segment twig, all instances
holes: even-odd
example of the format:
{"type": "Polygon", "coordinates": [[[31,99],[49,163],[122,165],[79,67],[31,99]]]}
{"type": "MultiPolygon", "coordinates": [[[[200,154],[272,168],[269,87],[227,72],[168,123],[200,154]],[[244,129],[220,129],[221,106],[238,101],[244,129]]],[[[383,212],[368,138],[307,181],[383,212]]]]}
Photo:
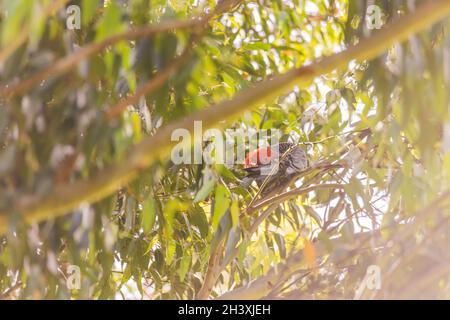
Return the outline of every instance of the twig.
{"type": "Polygon", "coordinates": [[[6,299],[6,298],[10,296],[12,292],[16,291],[18,289],[23,285],[21,281],[17,281],[15,284],[2,293],[0,295],[0,300],[6,299]]]}
{"type": "Polygon", "coordinates": [[[278,207],[278,203],[272,203],[267,209],[263,211],[263,213],[259,215],[250,227],[248,233],[247,238],[250,239],[251,237],[256,231],[261,223],[278,207]]]}
{"type": "Polygon", "coordinates": [[[162,86],[170,77],[175,71],[185,63],[191,54],[192,42],[191,42],[181,55],[174,59],[171,64],[166,67],[149,80],[132,95],[121,100],[113,106],[107,109],[105,115],[107,120],[110,121],[116,118],[123,113],[124,110],[130,105],[136,104],[142,96],[149,94],[153,92],[162,86]]]}
{"type": "Polygon", "coordinates": [[[278,204],[284,201],[295,197],[304,194],[320,189],[341,189],[345,187],[345,184],[324,184],[320,185],[313,185],[313,186],[297,188],[293,190],[287,191],[279,195],[269,198],[257,203],[256,205],[247,209],[247,213],[251,213],[260,209],[265,206],[274,204],[278,204]]]}

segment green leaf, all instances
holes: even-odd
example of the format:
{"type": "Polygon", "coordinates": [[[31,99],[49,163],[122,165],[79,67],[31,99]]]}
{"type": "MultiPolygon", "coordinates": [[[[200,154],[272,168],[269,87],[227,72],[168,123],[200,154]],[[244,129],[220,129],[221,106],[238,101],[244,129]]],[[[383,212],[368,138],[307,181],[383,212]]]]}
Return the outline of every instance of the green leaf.
{"type": "Polygon", "coordinates": [[[192,224],[199,228],[200,233],[200,236],[204,239],[208,236],[209,228],[208,220],[204,211],[203,208],[197,205],[194,205],[194,207],[191,212],[190,216],[190,220],[192,224]]]}
{"type": "Polygon", "coordinates": [[[169,239],[166,250],[166,254],[165,256],[166,260],[165,262],[167,265],[171,265],[174,259],[176,250],[176,245],[175,241],[172,240],[174,239],[169,239]]]}
{"type": "Polygon", "coordinates": [[[254,43],[250,43],[245,46],[245,49],[248,50],[262,50],[266,51],[270,50],[271,46],[270,44],[261,42],[256,42],[254,43]]]}
{"type": "Polygon", "coordinates": [[[133,130],[133,142],[136,143],[140,141],[142,136],[141,120],[138,114],[139,113],[133,112],[130,114],[130,118],[133,130]]]}
{"type": "Polygon", "coordinates": [[[205,182],[197,193],[193,201],[196,203],[205,200],[210,193],[213,189],[215,185],[216,181],[215,179],[211,179],[206,182],[205,182]]]}
{"type": "Polygon", "coordinates": [[[122,12],[120,8],[117,4],[112,2],[105,10],[105,12],[98,24],[96,39],[96,41],[100,41],[114,34],[119,33],[124,30],[124,25],[122,22],[122,12]]]}
{"type": "Polygon", "coordinates": [[[231,214],[232,228],[235,228],[238,224],[239,220],[239,216],[240,212],[238,200],[233,197],[233,198],[230,209],[231,214]]]}
{"type": "Polygon", "coordinates": [[[133,270],[133,267],[131,263],[128,263],[124,271],[123,272],[120,286],[122,286],[124,284],[131,278],[133,270]]]}
{"type": "Polygon", "coordinates": [[[284,237],[278,233],[274,233],[274,237],[275,241],[276,242],[280,253],[280,257],[284,259],[286,256],[286,246],[284,237]]]}
{"type": "Polygon", "coordinates": [[[87,26],[90,22],[91,20],[94,16],[98,5],[98,1],[88,0],[83,0],[82,3],[82,12],[81,16],[82,24],[83,26],[87,26]]]}
{"type": "Polygon", "coordinates": [[[180,281],[183,282],[187,273],[188,272],[191,261],[191,254],[190,256],[189,252],[184,252],[180,262],[180,265],[178,270],[178,274],[180,278],[180,281]]]}
{"type": "Polygon", "coordinates": [[[320,226],[322,225],[322,223],[321,219],[319,215],[312,207],[305,205],[303,207],[308,215],[320,226]]]}
{"type": "Polygon", "coordinates": [[[29,15],[33,7],[33,0],[16,0],[14,1],[5,1],[0,5],[8,12],[8,16],[6,18],[2,23],[1,27],[1,43],[3,47],[13,40],[18,34],[21,29],[22,25],[29,15]]]}
{"type": "Polygon", "coordinates": [[[142,226],[144,230],[145,233],[149,233],[152,229],[154,225],[156,216],[156,202],[154,198],[149,198],[144,201],[143,205],[142,216],[142,226]]]}
{"type": "Polygon", "coordinates": [[[216,188],[215,194],[214,205],[214,213],[212,219],[213,231],[217,230],[218,225],[222,217],[230,205],[230,200],[229,196],[228,191],[222,184],[218,184],[216,188]]]}

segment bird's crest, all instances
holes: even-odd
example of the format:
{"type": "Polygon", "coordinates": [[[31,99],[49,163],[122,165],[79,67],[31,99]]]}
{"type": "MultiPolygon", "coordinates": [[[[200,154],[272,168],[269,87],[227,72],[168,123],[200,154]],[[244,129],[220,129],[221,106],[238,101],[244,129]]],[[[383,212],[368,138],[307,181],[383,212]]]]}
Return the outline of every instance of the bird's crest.
{"type": "Polygon", "coordinates": [[[261,165],[262,164],[269,164],[271,160],[273,153],[272,149],[269,147],[262,147],[248,153],[246,157],[244,162],[244,166],[245,168],[249,168],[261,165]]]}

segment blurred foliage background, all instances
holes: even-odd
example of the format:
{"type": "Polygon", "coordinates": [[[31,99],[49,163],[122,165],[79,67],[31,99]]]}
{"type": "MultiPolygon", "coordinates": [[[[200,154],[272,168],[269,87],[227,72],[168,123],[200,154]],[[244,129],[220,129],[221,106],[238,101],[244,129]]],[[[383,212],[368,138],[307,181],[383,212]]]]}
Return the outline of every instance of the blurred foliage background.
{"type": "Polygon", "coordinates": [[[383,24],[414,11],[423,1],[377,1],[315,0],[201,1],[119,0],[104,1],[0,0],[0,211],[3,234],[0,238],[0,299],[190,299],[222,296],[260,299],[450,298],[449,214],[450,186],[450,125],[449,121],[450,57],[449,19],[443,20],[399,43],[374,60],[361,62],[349,61],[347,69],[318,76],[307,85],[297,86],[230,121],[218,124],[221,128],[240,128],[250,133],[276,128],[283,133],[281,140],[302,144],[311,160],[345,164],[328,170],[311,170],[291,188],[332,184],[337,188],[316,188],[281,202],[267,215],[263,209],[240,215],[258,190],[239,188],[243,165],[195,164],[174,165],[166,154],[141,170],[137,178],[96,202],[79,201],[75,209],[58,216],[41,216],[30,222],[20,208],[32,198],[42,199],[75,181],[94,179],[98,173],[116,163],[127,163],[134,146],[169,123],[247,90],[256,83],[346,49],[376,31],[367,27],[367,8],[375,3],[381,9],[383,24]],[[229,207],[241,229],[236,239],[226,241],[211,288],[205,288],[213,240],[220,218],[229,207]],[[123,37],[81,57],[78,52],[147,26],[170,25],[175,22],[188,22],[160,32],[123,37]],[[358,291],[370,264],[381,269],[381,288],[358,291]],[[66,8],[76,4],[81,10],[80,29],[68,29],[66,8]],[[81,268],[81,288],[69,289],[66,282],[70,264],[81,268]],[[266,281],[265,289],[254,292],[249,289],[257,281],[266,281]],[[137,95],[149,83],[155,86],[137,95]]]}

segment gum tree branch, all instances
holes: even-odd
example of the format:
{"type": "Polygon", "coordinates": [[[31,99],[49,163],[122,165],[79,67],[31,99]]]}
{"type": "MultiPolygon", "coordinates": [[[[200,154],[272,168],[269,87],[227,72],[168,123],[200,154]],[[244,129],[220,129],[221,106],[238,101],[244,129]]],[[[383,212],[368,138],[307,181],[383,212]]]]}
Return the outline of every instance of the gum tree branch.
{"type": "Polygon", "coordinates": [[[214,252],[212,252],[209,258],[206,272],[202,287],[200,289],[195,298],[199,300],[203,300],[208,298],[220,274],[223,269],[221,266],[221,259],[224,249],[224,241],[222,241],[214,252]]]}
{"type": "Polygon", "coordinates": [[[171,140],[172,132],[176,129],[185,128],[192,133],[194,121],[202,121],[204,128],[209,128],[220,121],[232,119],[249,109],[259,106],[287,91],[295,85],[306,85],[319,76],[337,69],[346,68],[351,60],[361,61],[367,59],[373,59],[388,49],[396,42],[404,41],[411,35],[428,27],[446,17],[450,12],[450,0],[437,0],[424,3],[416,11],[395,20],[359,43],[339,53],[329,56],[309,65],[292,70],[286,73],[261,82],[237,94],[234,98],[219,103],[211,107],[194,113],[184,118],[170,123],[163,127],[154,135],[146,138],[130,149],[126,158],[123,162],[112,165],[100,171],[89,179],[77,181],[73,183],[60,186],[42,198],[34,195],[22,196],[8,207],[0,209],[0,233],[7,231],[10,214],[19,214],[28,222],[37,222],[58,217],[77,207],[82,203],[91,203],[101,200],[138,176],[140,172],[152,165],[155,160],[168,153],[170,149],[176,142],[171,140]]]}

